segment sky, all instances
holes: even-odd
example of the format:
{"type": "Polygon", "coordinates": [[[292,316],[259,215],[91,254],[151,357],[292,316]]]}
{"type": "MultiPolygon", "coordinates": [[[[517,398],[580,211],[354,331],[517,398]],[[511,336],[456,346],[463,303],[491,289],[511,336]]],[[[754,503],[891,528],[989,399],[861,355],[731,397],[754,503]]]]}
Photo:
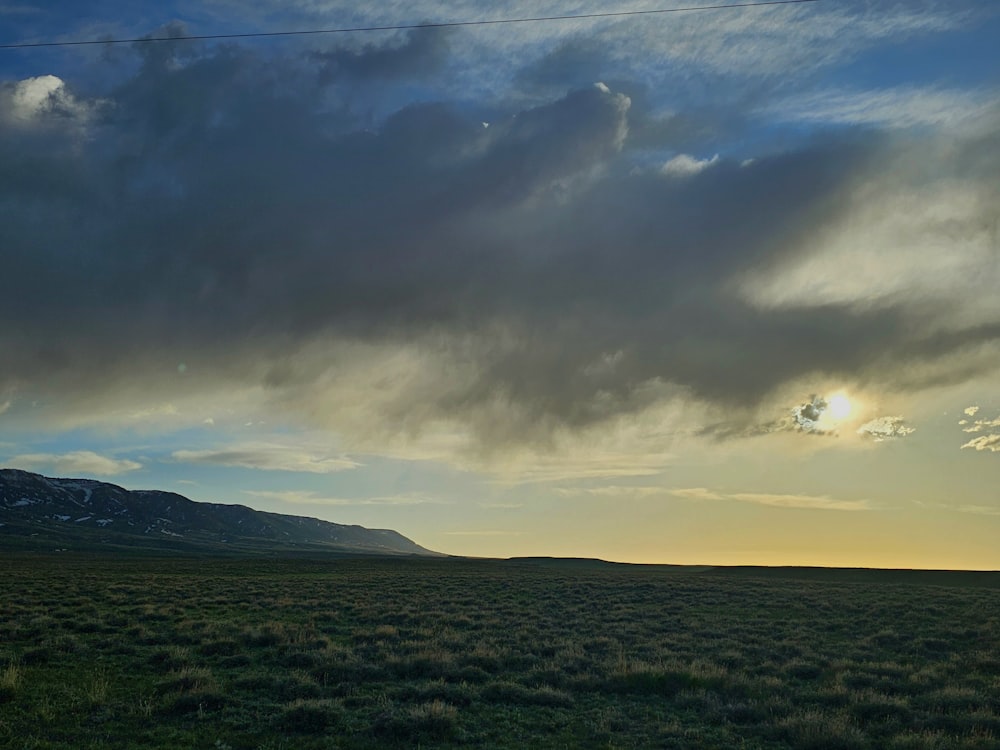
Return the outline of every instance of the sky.
{"type": "MultiPolygon", "coordinates": [[[[990,0],[818,0],[806,3],[576,20],[267,38],[0,49],[0,466],[178,492],[191,498],[399,531],[426,547],[453,554],[583,556],[631,562],[1000,569],[1000,5],[990,0]]],[[[343,28],[689,7],[675,0],[631,0],[610,5],[583,0],[417,0],[362,3],[334,0],[0,1],[0,44],[343,28]]]]}

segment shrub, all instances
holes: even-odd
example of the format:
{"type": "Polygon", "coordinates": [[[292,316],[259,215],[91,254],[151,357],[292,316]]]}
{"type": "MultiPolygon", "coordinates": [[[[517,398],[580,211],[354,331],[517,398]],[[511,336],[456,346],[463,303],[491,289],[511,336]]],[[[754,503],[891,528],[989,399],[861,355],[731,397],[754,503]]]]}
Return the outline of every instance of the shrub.
{"type": "Polygon", "coordinates": [[[241,638],[246,645],[254,647],[269,647],[289,642],[289,635],[283,623],[277,622],[268,622],[261,626],[245,628],[241,634],[241,638]]]}
{"type": "Polygon", "coordinates": [[[777,726],[778,734],[797,750],[866,750],[869,744],[864,734],[844,717],[840,715],[829,715],[814,711],[808,711],[795,714],[780,721],[777,726]]]}
{"type": "Polygon", "coordinates": [[[282,656],[280,662],[283,666],[291,668],[311,668],[315,667],[321,663],[321,659],[316,653],[307,651],[292,651],[282,656]]]}
{"type": "Polygon", "coordinates": [[[283,731],[298,733],[321,733],[340,722],[343,714],[343,706],[340,702],[331,700],[299,699],[285,705],[275,719],[276,726],[283,731]]]}
{"type": "Polygon", "coordinates": [[[910,720],[912,713],[905,701],[895,697],[871,691],[865,691],[852,697],[852,703],[849,710],[851,715],[860,722],[864,723],[877,722],[897,722],[904,723],[910,720]]]}
{"type": "Polygon", "coordinates": [[[201,655],[208,656],[232,656],[238,654],[242,648],[235,640],[229,639],[223,639],[208,642],[201,645],[198,650],[201,655]]]}
{"type": "Polygon", "coordinates": [[[573,698],[569,693],[546,686],[535,688],[530,688],[515,682],[503,681],[489,684],[482,689],[480,694],[483,699],[497,703],[508,703],[518,705],[528,705],[558,707],[567,707],[572,704],[573,698]]]}
{"type": "Polygon", "coordinates": [[[696,678],[688,672],[679,670],[641,668],[616,674],[607,680],[606,687],[610,691],[620,693],[636,693],[671,697],[683,690],[693,689],[699,686],[696,678]]]}
{"type": "Polygon", "coordinates": [[[819,665],[799,659],[788,662],[784,667],[784,673],[790,677],[801,680],[814,680],[820,677],[823,671],[819,665]]]}
{"type": "Polygon", "coordinates": [[[415,684],[409,683],[394,691],[392,696],[404,702],[414,702],[427,703],[437,700],[451,705],[465,707],[470,706],[478,696],[477,690],[467,684],[459,684],[449,683],[442,680],[415,684]]]}
{"type": "Polygon", "coordinates": [[[48,646],[41,646],[41,647],[30,649],[24,652],[21,657],[21,663],[25,665],[33,665],[44,664],[48,662],[52,659],[54,653],[52,648],[48,646]]]}
{"type": "Polygon", "coordinates": [[[190,663],[191,659],[189,651],[186,648],[178,646],[158,649],[152,653],[148,659],[149,663],[157,667],[164,672],[177,671],[186,668],[190,663]]]}
{"type": "Polygon", "coordinates": [[[172,692],[198,692],[215,689],[216,685],[215,679],[207,669],[186,667],[179,670],[170,672],[165,679],[158,684],[157,691],[161,694],[172,692]]]}
{"type": "Polygon", "coordinates": [[[208,711],[215,711],[224,707],[227,703],[227,697],[217,691],[209,690],[198,690],[180,694],[169,699],[162,705],[161,710],[163,714],[187,714],[196,713],[201,714],[208,711]]]}
{"type": "Polygon", "coordinates": [[[373,733],[380,738],[397,740],[413,744],[419,743],[423,740],[441,740],[454,738],[457,731],[457,718],[458,712],[456,708],[441,701],[437,700],[404,710],[395,709],[384,712],[377,717],[372,727],[373,733]]]}

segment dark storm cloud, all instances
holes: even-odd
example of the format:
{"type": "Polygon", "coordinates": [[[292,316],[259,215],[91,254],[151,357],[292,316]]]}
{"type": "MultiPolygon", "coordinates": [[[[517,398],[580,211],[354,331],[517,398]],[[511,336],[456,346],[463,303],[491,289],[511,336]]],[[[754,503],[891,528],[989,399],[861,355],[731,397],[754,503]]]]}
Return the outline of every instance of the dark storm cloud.
{"type": "Polygon", "coordinates": [[[583,87],[596,80],[608,80],[616,72],[609,58],[610,51],[608,45],[593,37],[581,37],[564,41],[555,48],[538,59],[529,62],[518,72],[517,81],[526,91],[534,93],[566,91],[567,87],[576,88],[583,87]]]}
{"type": "MultiPolygon", "coordinates": [[[[403,75],[408,64],[437,64],[446,38],[420,33],[394,48],[328,54],[323,60],[262,61],[240,48],[148,47],[133,75],[87,104],[37,110],[27,120],[0,119],[0,238],[6,283],[0,299],[0,389],[21,386],[84,395],[142,375],[165,361],[183,361],[220,382],[258,382],[272,389],[305,387],[318,371],[295,360],[300,349],[319,339],[418,344],[440,358],[470,363],[473,375],[446,384],[421,404],[421,414],[465,419],[488,403],[504,403],[546,427],[586,425],[643,408],[658,396],[651,383],[673,384],[718,404],[753,404],[789,380],[813,373],[856,374],[893,355],[946,357],[958,346],[996,338],[994,327],[971,327],[954,340],[923,336],[904,308],[856,309],[846,305],[787,309],[756,308],[736,294],[733,279],[752,269],[778,265],[808,243],[811,233],[844,210],[843,196],[859,176],[880,168],[881,144],[866,137],[832,140],[741,165],[724,159],[683,178],[636,166],[629,156],[630,99],[604,86],[587,85],[531,108],[512,108],[486,126],[466,109],[435,102],[402,106],[372,128],[363,128],[340,106],[343,96],[364,97],[364,90],[321,81],[329,65],[356,78],[403,75]]],[[[521,428],[476,425],[491,440],[513,439],[521,428]]]]}
{"type": "Polygon", "coordinates": [[[440,70],[448,59],[449,46],[448,41],[454,30],[446,28],[411,29],[403,38],[402,43],[388,46],[369,44],[357,50],[338,48],[314,54],[314,59],[320,63],[319,73],[322,83],[338,82],[346,78],[361,81],[400,78],[412,79],[432,74],[440,70]]]}

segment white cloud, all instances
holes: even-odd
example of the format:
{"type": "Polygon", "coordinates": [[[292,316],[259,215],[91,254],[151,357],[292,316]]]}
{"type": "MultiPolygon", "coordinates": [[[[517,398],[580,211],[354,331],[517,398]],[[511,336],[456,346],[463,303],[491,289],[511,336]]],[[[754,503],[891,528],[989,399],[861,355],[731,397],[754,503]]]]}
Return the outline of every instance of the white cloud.
{"type": "MultiPolygon", "coordinates": [[[[970,433],[982,432],[983,430],[1000,426],[1000,417],[989,420],[976,420],[969,426],[963,428],[963,432],[970,433]]],[[[966,420],[961,421],[968,424],[966,420]]]]}
{"type": "Polygon", "coordinates": [[[959,512],[974,514],[979,515],[1000,516],[1000,507],[977,505],[971,505],[967,504],[956,507],[959,512]]]}
{"type": "Polygon", "coordinates": [[[700,160],[687,154],[680,154],[668,160],[660,169],[665,174],[675,177],[687,177],[692,176],[701,172],[717,163],[719,159],[718,153],[709,159],[704,159],[700,160]]]}
{"type": "Polygon", "coordinates": [[[419,493],[407,493],[389,496],[358,498],[348,498],[323,496],[311,491],[288,490],[284,491],[263,491],[243,490],[244,494],[268,500],[274,500],[284,503],[300,505],[353,506],[399,506],[433,504],[445,504],[441,500],[419,493]]]}
{"type": "Polygon", "coordinates": [[[128,473],[142,468],[142,464],[128,459],[116,459],[103,456],[91,451],[75,451],[62,454],[41,453],[17,455],[8,460],[8,464],[27,470],[48,470],[61,475],[88,476],[110,476],[128,473]]]}
{"type": "Polygon", "coordinates": [[[949,505],[942,503],[923,502],[915,500],[914,503],[920,507],[931,508],[976,515],[996,516],[1000,516],[1000,507],[976,504],[949,505]]]}
{"type": "Polygon", "coordinates": [[[0,415],[1,415],[8,411],[12,405],[12,400],[7,400],[0,403],[0,415]]]}
{"type": "Polygon", "coordinates": [[[64,82],[58,77],[51,75],[44,75],[18,81],[14,86],[10,100],[11,108],[9,114],[16,119],[23,120],[28,120],[33,118],[65,92],[64,82]]]}
{"type": "MultiPolygon", "coordinates": [[[[598,66],[590,80],[605,76],[650,81],[654,89],[669,90],[685,85],[704,87],[705,76],[741,79],[756,76],[788,85],[789,80],[854,59],[864,51],[887,41],[894,43],[918,35],[947,31],[968,24],[974,15],[949,3],[860,4],[852,2],[724,10],[712,13],[710,23],[704,13],[674,13],[637,17],[469,27],[449,38],[449,48],[461,63],[438,83],[464,99],[497,98],[526,64],[541,60],[583,40],[596,48],[592,54],[598,66]]],[[[551,1],[497,0],[486,5],[479,0],[416,0],[409,2],[358,3],[354,0],[275,0],[269,3],[239,4],[241,19],[257,28],[273,25],[275,18],[288,17],[293,24],[327,24],[330,18],[342,19],[344,24],[363,26],[399,23],[401,17],[439,21],[470,20],[484,17],[511,18],[562,14],[568,6],[551,1]]],[[[658,0],[632,0],[628,10],[652,10],[664,7],[658,0]]],[[[359,49],[370,40],[360,36],[340,43],[359,49]]],[[[231,14],[220,14],[220,21],[231,25],[231,14]]],[[[227,0],[219,8],[236,7],[227,0]]],[[[305,43],[325,44],[321,38],[305,43]]]]}
{"type": "MultiPolygon", "coordinates": [[[[671,14],[669,18],[652,16],[640,23],[627,19],[600,24],[601,37],[611,47],[616,58],[649,76],[657,76],[657,68],[706,71],[735,76],[780,76],[787,79],[791,71],[802,74],[846,60],[863,50],[886,39],[898,40],[909,35],[945,30],[965,22],[966,15],[953,9],[888,6],[883,10],[870,6],[863,15],[846,3],[809,7],[795,6],[749,9],[745,12],[715,12],[709,31],[701,14],[671,14]]],[[[662,7],[656,0],[643,0],[639,6],[646,9],[662,7]]],[[[545,26],[535,32],[552,34],[561,31],[558,26],[545,26]]],[[[596,30],[597,24],[586,27],[596,30]]]]}
{"type": "Polygon", "coordinates": [[[333,456],[297,446],[258,442],[236,444],[212,450],[179,450],[171,453],[174,460],[186,463],[216,465],[264,470],[288,471],[326,474],[353,469],[362,465],[358,462],[346,456],[333,456]]]}
{"type": "Polygon", "coordinates": [[[14,125],[25,127],[35,124],[49,113],[56,113],[59,117],[59,121],[65,124],[72,123],[84,124],[91,116],[94,105],[78,99],[69,91],[63,80],[53,75],[43,75],[22,80],[0,90],[0,103],[5,104],[0,109],[0,117],[14,125]]]}
{"type": "Polygon", "coordinates": [[[871,420],[860,426],[857,431],[858,435],[871,439],[875,442],[880,442],[891,439],[905,437],[915,432],[915,428],[906,425],[904,418],[897,416],[882,416],[871,420]]]}
{"type": "Polygon", "coordinates": [[[964,414],[971,416],[975,416],[980,408],[977,404],[964,409],[964,414]]]}
{"type": "Polygon", "coordinates": [[[130,412],[127,416],[128,419],[137,421],[156,420],[163,418],[172,417],[176,416],[180,413],[178,408],[173,403],[165,403],[159,405],[140,409],[130,412]]]}
{"type": "Polygon", "coordinates": [[[836,218],[812,231],[807,242],[790,262],[749,272],[738,282],[746,299],[763,310],[850,305],[862,309],[920,304],[930,300],[946,302],[955,309],[954,317],[979,321],[985,316],[993,317],[1000,309],[992,291],[996,274],[983,271],[994,267],[996,206],[990,181],[967,176],[956,180],[948,174],[952,141],[945,138],[925,143],[921,153],[906,151],[885,164],[883,170],[854,186],[845,199],[845,208],[836,218]]]}
{"type": "Polygon", "coordinates": [[[649,476],[655,476],[674,460],[675,455],[664,453],[642,453],[630,454],[611,451],[603,452],[591,448],[590,452],[601,455],[603,460],[594,461],[581,457],[576,458],[564,454],[536,451],[537,455],[532,459],[517,457],[513,459],[485,464],[485,469],[497,476],[500,484],[522,484],[584,479],[600,479],[649,476]]]}
{"type": "Polygon", "coordinates": [[[1000,452],[1000,434],[992,434],[988,435],[983,435],[975,438],[962,445],[961,449],[971,448],[977,451],[981,451],[1000,452]]]}
{"type": "Polygon", "coordinates": [[[871,510],[871,506],[868,500],[839,500],[825,496],[818,496],[791,494],[746,493],[739,493],[725,496],[729,499],[758,504],[778,507],[812,509],[855,511],[871,510]]]}
{"type": "Polygon", "coordinates": [[[953,128],[979,120],[997,106],[997,101],[981,91],[955,90],[928,88],[901,87],[893,89],[860,91],[834,90],[821,91],[784,100],[768,108],[765,113],[769,120],[776,116],[788,121],[854,125],[874,125],[891,128],[930,127],[953,128]]]}
{"type": "Polygon", "coordinates": [[[642,498],[662,496],[667,495],[667,490],[661,487],[647,486],[610,485],[598,487],[584,487],[580,488],[568,487],[553,488],[554,493],[565,497],[581,496],[582,495],[617,499],[642,498]]]}
{"type": "Polygon", "coordinates": [[[864,511],[873,509],[868,500],[841,500],[825,496],[817,496],[797,494],[755,493],[721,493],[701,487],[697,488],[683,488],[670,490],[670,494],[683,499],[711,501],[730,500],[774,507],[806,509],[852,511],[864,511]]]}
{"type": "Polygon", "coordinates": [[[726,499],[724,495],[715,492],[703,487],[697,487],[695,488],[681,488],[670,490],[670,494],[683,499],[696,500],[721,500],[726,499]]]}

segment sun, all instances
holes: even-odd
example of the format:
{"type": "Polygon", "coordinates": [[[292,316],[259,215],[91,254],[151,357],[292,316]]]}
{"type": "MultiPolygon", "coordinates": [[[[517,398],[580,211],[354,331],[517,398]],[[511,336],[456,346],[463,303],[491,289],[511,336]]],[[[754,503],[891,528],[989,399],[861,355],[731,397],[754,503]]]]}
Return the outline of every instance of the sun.
{"type": "Polygon", "coordinates": [[[845,419],[850,416],[851,410],[851,404],[847,396],[842,393],[838,393],[831,396],[828,401],[828,407],[831,417],[839,421],[845,419]]]}

